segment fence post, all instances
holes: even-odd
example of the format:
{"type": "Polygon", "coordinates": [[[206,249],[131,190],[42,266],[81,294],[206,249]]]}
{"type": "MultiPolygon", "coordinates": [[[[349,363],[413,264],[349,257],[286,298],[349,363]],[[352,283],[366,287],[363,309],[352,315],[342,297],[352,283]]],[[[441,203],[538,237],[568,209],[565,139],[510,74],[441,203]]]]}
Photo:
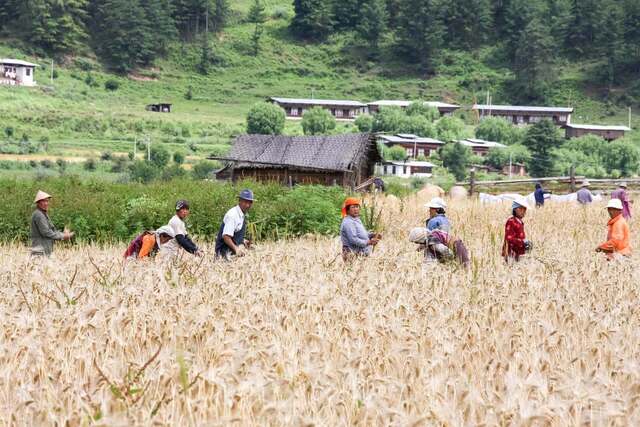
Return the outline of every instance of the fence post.
{"type": "Polygon", "coordinates": [[[475,190],[475,168],[471,168],[470,173],[470,184],[469,195],[473,195],[475,190]]]}
{"type": "Polygon", "coordinates": [[[576,191],[575,174],[575,167],[573,164],[570,168],[570,188],[572,193],[576,191]]]}

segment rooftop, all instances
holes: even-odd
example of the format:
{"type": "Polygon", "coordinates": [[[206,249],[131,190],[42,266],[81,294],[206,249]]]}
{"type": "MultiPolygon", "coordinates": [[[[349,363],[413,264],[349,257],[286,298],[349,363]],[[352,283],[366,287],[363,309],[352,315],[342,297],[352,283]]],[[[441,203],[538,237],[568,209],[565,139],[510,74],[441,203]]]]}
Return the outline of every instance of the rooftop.
{"type": "Polygon", "coordinates": [[[474,110],[506,111],[538,112],[550,112],[569,113],[573,113],[573,108],[561,107],[550,107],[528,106],[516,106],[500,105],[496,105],[474,104],[473,107],[474,110]]]}
{"type": "Polygon", "coordinates": [[[505,148],[506,146],[500,143],[496,142],[479,139],[472,138],[468,138],[463,140],[458,141],[463,145],[473,147],[501,148],[505,148]]]}
{"type": "Polygon", "coordinates": [[[431,138],[424,137],[420,137],[415,135],[409,134],[398,134],[396,135],[379,135],[379,138],[387,142],[392,143],[419,143],[438,144],[442,145],[446,143],[439,140],[431,138]]]}
{"type": "Polygon", "coordinates": [[[0,59],[0,64],[5,65],[12,65],[23,66],[32,67],[36,67],[39,65],[32,63],[16,59],[13,59],[4,58],[0,59]]]}
{"type": "Polygon", "coordinates": [[[391,160],[386,160],[381,163],[386,164],[390,164],[398,166],[406,166],[427,167],[435,167],[436,165],[426,161],[406,161],[406,162],[391,160]]]}
{"type": "MultiPolygon", "coordinates": [[[[378,101],[371,102],[367,105],[378,106],[390,106],[407,107],[415,101],[397,100],[380,100],[378,101]]],[[[426,101],[422,103],[425,105],[438,108],[459,108],[459,105],[450,104],[438,101],[426,101]]]]}
{"type": "Polygon", "coordinates": [[[366,105],[358,101],[348,100],[337,100],[315,99],[305,99],[291,98],[275,97],[271,97],[270,100],[279,103],[286,104],[309,105],[339,106],[365,107],[366,105]]]}
{"type": "Polygon", "coordinates": [[[624,126],[615,126],[601,125],[579,124],[567,124],[566,127],[576,129],[592,130],[613,131],[631,131],[630,127],[624,126]]]}

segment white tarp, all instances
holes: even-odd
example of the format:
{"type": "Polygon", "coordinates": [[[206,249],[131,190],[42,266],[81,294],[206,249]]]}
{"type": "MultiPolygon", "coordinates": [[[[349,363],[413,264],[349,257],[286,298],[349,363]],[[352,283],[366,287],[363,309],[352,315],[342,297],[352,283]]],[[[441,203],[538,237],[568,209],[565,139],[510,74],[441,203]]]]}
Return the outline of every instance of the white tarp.
{"type": "MultiPolygon", "coordinates": [[[[517,193],[508,193],[497,195],[493,195],[485,193],[479,193],[479,199],[481,203],[488,203],[511,202],[518,197],[524,197],[517,193]]],[[[545,194],[545,200],[556,202],[577,202],[577,193],[571,193],[565,195],[545,194]]],[[[535,205],[535,201],[534,192],[524,196],[531,205],[535,205]]],[[[593,194],[593,202],[598,202],[604,200],[601,194],[593,194]]]]}

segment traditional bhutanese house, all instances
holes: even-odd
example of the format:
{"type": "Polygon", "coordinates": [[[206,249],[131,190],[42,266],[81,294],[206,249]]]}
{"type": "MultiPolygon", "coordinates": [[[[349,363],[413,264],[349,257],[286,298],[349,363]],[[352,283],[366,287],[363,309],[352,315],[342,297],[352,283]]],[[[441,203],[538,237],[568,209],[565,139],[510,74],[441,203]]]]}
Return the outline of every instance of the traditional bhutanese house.
{"type": "Polygon", "coordinates": [[[155,112],[163,112],[170,113],[172,104],[166,103],[160,103],[156,104],[150,104],[146,105],[145,109],[148,111],[155,112]]]}
{"type": "MultiPolygon", "coordinates": [[[[381,107],[389,107],[393,106],[405,109],[412,104],[412,101],[396,100],[382,100],[378,101],[367,103],[369,113],[377,113],[381,107]]],[[[456,110],[460,108],[460,106],[437,101],[427,101],[422,103],[426,106],[437,108],[442,116],[450,116],[456,110]]]]}
{"type": "Polygon", "coordinates": [[[34,77],[35,68],[39,65],[16,59],[0,59],[0,84],[28,86],[37,86],[34,77]]]}
{"type": "Polygon", "coordinates": [[[506,119],[516,125],[523,125],[536,123],[543,119],[551,119],[557,126],[564,126],[570,123],[573,108],[555,107],[519,106],[491,105],[475,104],[472,109],[478,112],[480,119],[487,117],[501,117],[506,119]]]}
{"type": "Polygon", "coordinates": [[[439,140],[431,138],[421,137],[411,134],[399,134],[395,135],[378,135],[378,141],[389,147],[396,146],[400,146],[405,149],[407,157],[415,158],[419,156],[428,157],[432,155],[441,147],[446,143],[439,140]]]}
{"type": "Polygon", "coordinates": [[[628,126],[606,126],[582,124],[566,124],[566,137],[567,139],[580,137],[589,134],[597,135],[608,141],[610,141],[624,137],[625,133],[631,130],[628,126]]]}
{"type": "Polygon", "coordinates": [[[526,176],[527,173],[525,165],[521,163],[513,163],[510,165],[505,165],[503,168],[502,173],[503,175],[512,176],[526,176]]]}
{"type": "Polygon", "coordinates": [[[346,100],[301,99],[274,97],[268,99],[273,103],[279,106],[285,110],[286,117],[291,118],[301,118],[306,111],[314,107],[320,107],[329,111],[336,119],[347,120],[354,120],[357,116],[366,112],[366,105],[358,101],[346,100]]]}
{"type": "Polygon", "coordinates": [[[491,148],[505,148],[506,146],[502,144],[495,142],[472,138],[468,138],[463,140],[457,141],[464,145],[470,147],[473,153],[480,156],[486,156],[488,152],[491,148]]]}
{"type": "Polygon", "coordinates": [[[414,176],[421,177],[431,177],[433,172],[434,164],[426,161],[408,161],[404,162],[400,161],[384,161],[375,166],[377,175],[396,176],[406,178],[414,176]]]}
{"type": "Polygon", "coordinates": [[[228,166],[216,174],[217,179],[230,179],[234,181],[247,178],[261,181],[278,182],[286,185],[305,184],[339,185],[354,188],[374,174],[375,164],[381,160],[374,137],[369,133],[323,136],[293,136],[247,135],[240,136],[235,139],[229,155],[225,157],[211,157],[211,159],[229,162],[228,166]]]}

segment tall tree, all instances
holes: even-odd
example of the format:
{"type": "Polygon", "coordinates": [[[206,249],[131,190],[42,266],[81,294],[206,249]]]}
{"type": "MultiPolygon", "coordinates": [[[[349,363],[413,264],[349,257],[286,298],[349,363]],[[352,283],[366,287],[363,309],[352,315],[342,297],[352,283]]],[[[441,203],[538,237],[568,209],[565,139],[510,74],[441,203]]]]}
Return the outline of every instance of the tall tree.
{"type": "Polygon", "coordinates": [[[213,0],[214,2],[211,17],[212,30],[215,32],[221,32],[227,24],[231,11],[229,3],[229,0],[213,0]]]}
{"type": "Polygon", "coordinates": [[[336,29],[343,30],[351,30],[356,29],[360,22],[362,17],[362,7],[366,5],[372,0],[353,0],[345,1],[339,0],[333,2],[332,13],[334,17],[334,25],[336,29]]]}
{"type": "Polygon", "coordinates": [[[600,30],[600,15],[604,8],[601,8],[600,0],[571,0],[571,17],[569,27],[567,34],[567,49],[576,56],[592,56],[591,47],[595,40],[597,32],[600,30]]]}
{"type": "Polygon", "coordinates": [[[627,51],[627,58],[632,70],[635,72],[640,72],[640,2],[636,0],[624,0],[624,31],[625,47],[627,51]]]}
{"type": "Polygon", "coordinates": [[[440,4],[438,0],[403,0],[399,9],[397,33],[399,49],[410,61],[421,64],[425,71],[431,71],[434,57],[442,46],[444,29],[442,20],[440,4]]]}
{"type": "Polygon", "coordinates": [[[603,76],[604,82],[610,91],[616,81],[617,73],[621,65],[624,54],[624,26],[620,24],[624,22],[623,11],[620,3],[616,0],[608,1],[602,11],[601,23],[601,27],[596,36],[595,45],[600,57],[606,59],[603,76]]]}
{"type": "Polygon", "coordinates": [[[514,85],[513,95],[521,101],[526,102],[543,100],[547,89],[552,77],[553,41],[549,35],[548,29],[539,19],[534,18],[525,28],[520,37],[515,54],[514,72],[516,77],[514,85]]]}
{"type": "Polygon", "coordinates": [[[294,0],[294,10],[295,14],[291,23],[291,29],[294,34],[303,39],[309,39],[322,40],[329,34],[332,29],[334,24],[333,20],[333,16],[330,3],[324,0],[294,0]]]}
{"type": "Polygon", "coordinates": [[[512,63],[516,61],[516,53],[520,46],[522,39],[521,35],[524,30],[531,21],[536,18],[540,18],[541,11],[540,8],[540,3],[536,3],[529,0],[510,0],[506,9],[504,19],[504,26],[502,32],[502,37],[505,43],[505,48],[507,56],[512,63]]]}
{"type": "Polygon", "coordinates": [[[263,29],[263,24],[266,22],[267,18],[264,5],[262,4],[261,0],[254,0],[248,14],[248,22],[255,24],[254,32],[252,36],[253,52],[256,57],[259,53],[260,45],[260,39],[262,35],[263,29]]]}
{"type": "Polygon", "coordinates": [[[548,176],[553,172],[554,162],[553,150],[560,147],[564,139],[560,136],[559,131],[551,120],[544,119],[529,128],[526,134],[523,144],[528,148],[531,153],[531,160],[527,166],[532,177],[541,177],[548,176]]]}
{"type": "Polygon", "coordinates": [[[170,42],[176,39],[177,35],[176,23],[173,17],[173,5],[171,0],[141,0],[141,6],[144,10],[146,23],[150,28],[150,32],[145,35],[150,45],[155,47],[156,53],[165,53],[170,42]]]}
{"type": "Polygon", "coordinates": [[[491,31],[492,22],[490,0],[458,0],[445,3],[444,8],[444,21],[447,31],[445,36],[448,43],[456,47],[465,48],[477,48],[486,41],[491,31]]]}
{"type": "Polygon", "coordinates": [[[363,5],[361,10],[360,21],[357,28],[359,34],[368,44],[372,52],[372,56],[376,55],[378,51],[380,41],[385,31],[387,19],[388,18],[385,1],[383,0],[370,0],[363,5]]]}

